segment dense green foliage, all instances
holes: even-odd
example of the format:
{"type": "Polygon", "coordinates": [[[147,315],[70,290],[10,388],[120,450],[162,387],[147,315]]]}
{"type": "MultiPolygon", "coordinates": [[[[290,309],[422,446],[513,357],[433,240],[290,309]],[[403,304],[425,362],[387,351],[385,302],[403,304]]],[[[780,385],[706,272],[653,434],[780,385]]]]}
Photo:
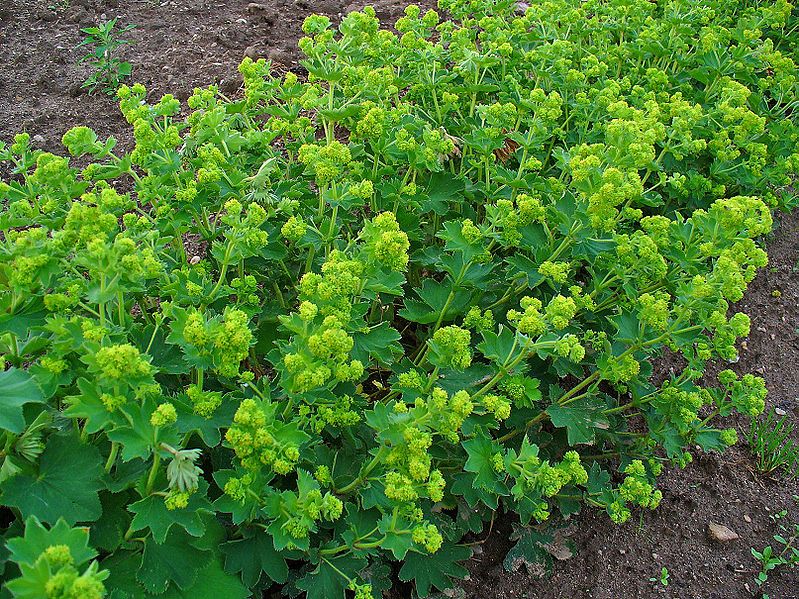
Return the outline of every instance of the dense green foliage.
{"type": "MultiPolygon", "coordinates": [[[[372,10],[347,15],[336,31],[324,17],[309,17],[301,44],[309,77],[273,76],[266,62],[243,61],[244,93],[228,100],[213,87],[194,91],[186,118],[171,95],[149,104],[142,85],[120,88],[121,109],[134,130],[135,149],[121,153],[85,126],[70,130],[62,141],[75,160],[32,149],[24,133],[0,151],[11,178],[0,186],[0,343],[6,369],[0,373],[0,423],[4,438],[0,501],[9,513],[4,596],[57,598],[246,597],[278,583],[289,596],[334,599],[352,590],[358,599],[382,596],[394,573],[423,597],[461,577],[469,547],[457,544],[499,511],[515,513],[523,527],[592,506],[622,524],[636,507],[655,508],[661,499],[655,479],[665,465],[685,465],[696,446],[715,452],[737,441],[724,416],[761,413],[766,391],[762,379],[723,370],[717,387],[698,383],[709,359],[736,360],[735,341],[749,333],[749,318],[729,311],[767,258],[757,241],[772,228],[772,208],[792,206],[791,178],[799,168],[797,16],[787,2],[602,0],[539,2],[522,14],[507,0],[440,0],[448,21],[410,6],[393,33],[380,28],[372,10]],[[682,355],[688,367],[671,375],[653,375],[652,360],[667,350],[682,355]]],[[[533,559],[540,546],[523,532],[507,563],[511,568],[533,559]]]]}

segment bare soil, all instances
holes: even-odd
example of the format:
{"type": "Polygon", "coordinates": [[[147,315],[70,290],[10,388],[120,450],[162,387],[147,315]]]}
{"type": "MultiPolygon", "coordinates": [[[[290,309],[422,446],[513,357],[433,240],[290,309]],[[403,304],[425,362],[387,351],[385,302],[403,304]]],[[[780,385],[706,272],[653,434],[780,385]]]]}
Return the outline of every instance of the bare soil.
{"type": "MultiPolygon", "coordinates": [[[[134,66],[133,79],[146,85],[154,98],[169,92],[184,101],[195,87],[216,83],[225,94],[235,94],[241,84],[236,67],[244,56],[269,58],[282,69],[302,71],[296,46],[302,21],[311,11],[326,14],[335,20],[347,12],[362,8],[366,2],[341,0],[165,0],[0,0],[0,140],[7,141],[17,132],[28,131],[39,148],[58,151],[62,134],[77,124],[90,124],[101,136],[114,135],[126,147],[131,137],[113,99],[101,94],[89,96],[81,88],[89,69],[77,63],[84,51],[76,47],[82,37],[79,29],[117,16],[121,25],[134,24],[138,27],[125,36],[133,43],[121,52],[134,66]]],[[[463,596],[471,598],[577,598],[620,599],[633,598],[728,599],[760,597],[753,579],[758,567],[749,550],[770,544],[777,529],[770,516],[784,508],[799,519],[799,482],[758,474],[746,445],[742,445],[720,456],[699,454],[689,468],[667,472],[660,481],[665,498],[660,508],[622,526],[613,525],[605,515],[588,509],[574,519],[570,539],[577,555],[556,563],[553,574],[545,579],[523,571],[506,573],[501,563],[508,548],[511,518],[501,515],[469,564],[470,579],[463,584],[463,596]],[[734,529],[741,539],[722,545],[708,539],[707,526],[711,520],[734,529]],[[668,588],[650,581],[664,566],[670,573],[668,588]]],[[[799,214],[778,216],[775,232],[768,241],[770,265],[759,274],[739,308],[752,316],[752,335],[742,344],[740,361],[732,367],[739,372],[754,372],[765,378],[770,392],[767,406],[781,409],[799,427],[799,294],[799,214]]],[[[799,599],[799,570],[773,574],[763,590],[773,599],[799,599]]],[[[384,23],[391,23],[402,14],[406,0],[374,0],[373,4],[384,23]]],[[[748,425],[743,419],[737,422],[741,439],[748,425]]]]}

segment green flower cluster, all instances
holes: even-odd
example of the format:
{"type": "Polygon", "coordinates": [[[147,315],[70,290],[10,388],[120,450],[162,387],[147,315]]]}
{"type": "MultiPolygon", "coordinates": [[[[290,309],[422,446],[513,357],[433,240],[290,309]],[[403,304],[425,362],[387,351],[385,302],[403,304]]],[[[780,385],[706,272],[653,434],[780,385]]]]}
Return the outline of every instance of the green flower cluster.
{"type": "Polygon", "coordinates": [[[268,242],[268,233],[261,228],[267,218],[266,211],[258,204],[252,201],[245,209],[237,199],[230,199],[224,205],[225,214],[221,218],[221,222],[229,226],[224,232],[224,236],[227,242],[224,252],[223,264],[258,255],[268,242]]]}
{"type": "Polygon", "coordinates": [[[298,158],[314,175],[316,182],[320,185],[326,185],[341,179],[347,166],[352,160],[351,152],[348,147],[337,141],[334,141],[326,145],[308,144],[303,145],[299,150],[298,158]]]}
{"type": "Polygon", "coordinates": [[[732,409],[753,417],[761,414],[765,408],[765,398],[768,393],[763,379],[750,374],[745,374],[740,378],[732,371],[728,369],[719,373],[718,378],[726,390],[726,395],[718,400],[719,409],[723,412],[730,413],[732,409]]]}
{"type": "Polygon", "coordinates": [[[607,506],[608,513],[613,521],[617,523],[623,523],[630,517],[631,513],[627,505],[632,504],[652,509],[657,508],[662,499],[662,492],[655,489],[648,478],[644,464],[639,460],[634,460],[623,470],[626,475],[622,483],[619,487],[617,499],[607,506]]]}
{"type": "Polygon", "coordinates": [[[172,403],[166,402],[167,403],[160,404],[152,413],[150,417],[150,423],[154,426],[160,427],[172,425],[177,421],[177,415],[175,407],[172,403]]]}
{"type": "Polygon", "coordinates": [[[454,325],[440,328],[436,331],[429,343],[434,362],[437,366],[462,370],[469,367],[472,361],[471,344],[471,334],[469,330],[454,325]]]}
{"type": "MultiPolygon", "coordinates": [[[[95,568],[90,568],[81,574],[73,567],[69,565],[62,565],[48,580],[45,587],[46,599],[100,599],[106,596],[106,590],[102,582],[103,577],[99,576],[95,563],[95,568]]],[[[41,555],[51,568],[57,565],[52,562],[58,562],[58,558],[53,550],[66,547],[51,547],[41,555]]]]}
{"type": "Polygon", "coordinates": [[[332,379],[339,381],[351,381],[359,379],[363,375],[364,367],[360,361],[350,359],[350,353],[354,344],[353,338],[344,330],[338,318],[332,315],[326,317],[311,330],[307,323],[313,323],[318,310],[314,304],[307,301],[300,305],[300,317],[306,323],[304,327],[305,347],[302,351],[295,353],[286,353],[282,358],[290,387],[299,394],[323,386],[332,379]]]}
{"type": "Polygon", "coordinates": [[[505,454],[497,453],[491,459],[495,471],[508,474],[514,482],[511,493],[518,502],[530,504],[523,512],[539,521],[547,520],[550,515],[548,500],[557,495],[566,485],[585,485],[589,479],[587,472],[581,463],[579,454],[575,451],[566,452],[560,462],[553,465],[550,461],[539,457],[539,447],[532,443],[525,437],[518,452],[512,449],[505,454]]]}
{"type": "Polygon", "coordinates": [[[299,285],[300,297],[317,305],[322,316],[337,316],[341,321],[348,322],[351,314],[352,298],[358,294],[362,287],[362,275],[365,267],[362,262],[350,259],[342,251],[334,250],[327,258],[322,266],[321,274],[309,272],[304,275],[299,285]]]}
{"type": "Polygon", "coordinates": [[[290,216],[281,228],[281,233],[284,238],[291,242],[295,243],[303,238],[307,230],[307,224],[302,219],[295,216],[290,216]]]}
{"type": "Polygon", "coordinates": [[[531,336],[537,336],[543,334],[547,328],[543,315],[540,311],[543,304],[538,298],[529,297],[525,297],[519,302],[523,312],[519,312],[515,310],[508,310],[507,315],[508,321],[514,324],[516,328],[520,333],[531,336]]]}
{"type": "Polygon", "coordinates": [[[383,212],[365,224],[360,235],[363,242],[363,252],[371,259],[390,270],[405,271],[409,260],[408,251],[410,245],[407,234],[401,230],[394,214],[389,212],[383,212]]]}
{"type": "Polygon", "coordinates": [[[108,594],[103,582],[108,576],[108,571],[99,569],[97,562],[92,562],[83,572],[79,571],[69,545],[64,544],[48,545],[39,555],[33,564],[21,564],[23,578],[19,578],[9,584],[9,589],[19,597],[40,597],[48,599],[101,599],[108,594]],[[26,579],[30,580],[29,584],[25,584],[26,579]]]}
{"type": "Polygon", "coordinates": [[[300,422],[318,435],[327,427],[331,430],[357,425],[361,420],[361,415],[353,398],[347,395],[326,402],[318,399],[313,405],[301,405],[299,411],[300,422]]]}
{"type": "Polygon", "coordinates": [[[222,376],[232,378],[238,376],[241,361],[247,357],[253,338],[253,334],[249,327],[249,318],[245,312],[236,308],[226,307],[222,314],[209,317],[205,314],[197,310],[186,311],[176,306],[169,306],[167,312],[173,317],[171,337],[181,344],[188,356],[195,357],[199,363],[212,368],[222,376]]]}
{"type": "Polygon", "coordinates": [[[685,432],[691,424],[695,422],[702,407],[713,402],[709,393],[703,390],[693,389],[687,390],[671,385],[663,387],[651,403],[663,417],[668,418],[679,431],[685,432]]]}
{"type": "Polygon", "coordinates": [[[300,456],[299,447],[296,443],[281,443],[280,427],[270,415],[268,410],[252,399],[245,399],[240,405],[235,414],[232,425],[224,436],[243,466],[249,470],[259,471],[264,465],[276,474],[286,475],[295,469],[300,456]]]}
{"type": "Polygon", "coordinates": [[[317,531],[319,522],[325,521],[330,522],[338,520],[343,512],[343,503],[330,492],[322,493],[317,482],[306,471],[298,470],[297,492],[287,491],[272,495],[266,503],[265,511],[276,518],[268,529],[273,536],[276,549],[280,550],[286,548],[290,549],[308,547],[310,534],[317,531]]]}
{"type": "Polygon", "coordinates": [[[544,261],[538,268],[538,273],[545,277],[551,278],[555,283],[562,284],[567,283],[569,279],[570,264],[565,262],[558,262],[544,261]]]}

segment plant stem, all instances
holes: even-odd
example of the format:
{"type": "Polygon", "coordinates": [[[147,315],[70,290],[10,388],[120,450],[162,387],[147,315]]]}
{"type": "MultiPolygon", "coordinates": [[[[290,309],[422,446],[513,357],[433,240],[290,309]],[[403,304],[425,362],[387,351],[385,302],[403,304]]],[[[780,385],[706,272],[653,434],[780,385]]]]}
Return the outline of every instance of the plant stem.
{"type": "Polygon", "coordinates": [[[111,470],[116,460],[118,454],[119,448],[119,444],[116,442],[112,442],[111,450],[105,465],[105,472],[109,473],[111,470]]]}
{"type": "Polygon", "coordinates": [[[150,496],[152,493],[157,475],[159,470],[161,459],[158,448],[154,449],[154,460],[148,476],[145,491],[145,495],[150,496]]]}

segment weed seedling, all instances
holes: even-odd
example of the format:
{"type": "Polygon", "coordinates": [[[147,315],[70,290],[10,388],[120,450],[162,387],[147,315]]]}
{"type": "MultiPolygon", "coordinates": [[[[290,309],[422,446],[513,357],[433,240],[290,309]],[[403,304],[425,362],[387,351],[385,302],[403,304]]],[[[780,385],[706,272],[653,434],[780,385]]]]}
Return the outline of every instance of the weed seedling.
{"type": "Polygon", "coordinates": [[[799,444],[789,439],[795,427],[788,420],[787,415],[777,420],[777,416],[772,410],[763,419],[753,418],[746,439],[749,446],[756,460],[756,466],[759,471],[768,473],[777,470],[781,470],[790,478],[796,477],[798,473],[799,459],[799,444]]]}
{"type": "MultiPolygon", "coordinates": [[[[799,548],[796,543],[799,539],[799,523],[782,523],[788,514],[787,510],[782,510],[770,516],[770,519],[778,525],[779,532],[772,537],[777,544],[777,550],[767,545],[761,552],[751,547],[751,553],[760,563],[760,571],[755,578],[756,585],[761,586],[768,580],[769,572],[778,568],[788,567],[792,569],[799,565],[799,548]]],[[[794,495],[794,500],[799,501],[799,496],[794,495]]],[[[763,599],[768,599],[768,595],[763,594],[763,599]]]]}
{"type": "Polygon", "coordinates": [[[90,27],[80,30],[87,36],[78,46],[90,48],[90,51],[79,62],[88,63],[93,69],[92,73],[82,86],[93,93],[99,89],[109,95],[114,95],[124,79],[130,76],[132,71],[132,66],[129,62],[123,61],[115,56],[116,50],[122,46],[131,43],[127,40],[121,39],[120,35],[132,30],[135,26],[131,24],[115,31],[117,19],[113,19],[94,27],[90,27]]]}
{"type": "Polygon", "coordinates": [[[665,566],[661,570],[660,575],[656,577],[651,577],[648,581],[661,584],[664,588],[669,586],[669,581],[670,575],[668,570],[665,566]]]}

